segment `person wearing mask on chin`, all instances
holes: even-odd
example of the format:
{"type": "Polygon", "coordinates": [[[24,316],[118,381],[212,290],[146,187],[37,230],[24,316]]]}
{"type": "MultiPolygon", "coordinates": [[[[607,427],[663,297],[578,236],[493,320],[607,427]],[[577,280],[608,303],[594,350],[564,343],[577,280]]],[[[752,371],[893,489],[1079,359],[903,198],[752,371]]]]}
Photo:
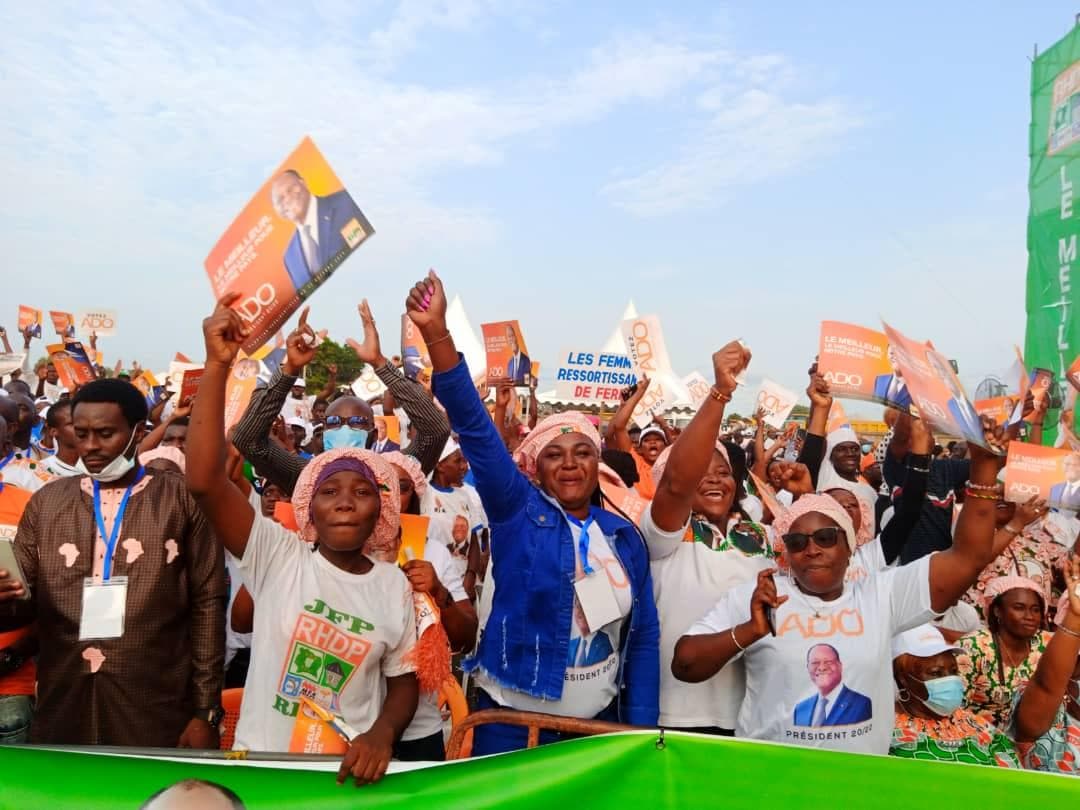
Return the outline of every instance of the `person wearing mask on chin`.
{"type": "MultiPolygon", "coordinates": [[[[244,415],[232,431],[232,443],[252,465],[288,495],[292,493],[299,477],[309,460],[287,451],[270,439],[271,428],[293,386],[306,365],[313,360],[317,346],[314,332],[307,324],[308,307],[301,312],[298,327],[286,339],[286,359],[264,390],[256,391],[244,415]]],[[[362,361],[371,365],[417,429],[417,438],[402,452],[419,460],[425,473],[431,473],[450,434],[446,417],[421,385],[408,379],[385,358],[381,351],[379,335],[365,299],[359,308],[364,331],[363,344],[350,339],[348,344],[362,361]]],[[[326,409],[322,439],[324,451],[347,448],[366,449],[374,443],[375,431],[374,413],[370,404],[356,397],[346,396],[337,399],[326,409]]]]}
{"type": "Polygon", "coordinates": [[[135,459],[148,414],[144,397],[133,385],[114,379],[101,379],[84,385],[72,400],[73,427],[79,450],[78,476],[58,480],[36,493],[27,504],[15,536],[14,552],[21,571],[0,571],[0,633],[37,621],[41,648],[38,663],[38,698],[30,742],[47,744],[217,748],[223,673],[226,585],[222,553],[201,511],[179,476],[148,471],[135,459]]]}

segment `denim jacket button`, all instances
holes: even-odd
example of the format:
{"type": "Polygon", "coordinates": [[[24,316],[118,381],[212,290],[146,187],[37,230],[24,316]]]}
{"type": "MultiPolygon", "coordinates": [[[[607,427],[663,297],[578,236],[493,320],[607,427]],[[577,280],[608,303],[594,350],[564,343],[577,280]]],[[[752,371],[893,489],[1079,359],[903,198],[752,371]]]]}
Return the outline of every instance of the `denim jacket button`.
{"type": "Polygon", "coordinates": [[[539,517],[539,521],[540,523],[544,523],[546,520],[546,516],[542,515],[540,516],[539,517]]]}

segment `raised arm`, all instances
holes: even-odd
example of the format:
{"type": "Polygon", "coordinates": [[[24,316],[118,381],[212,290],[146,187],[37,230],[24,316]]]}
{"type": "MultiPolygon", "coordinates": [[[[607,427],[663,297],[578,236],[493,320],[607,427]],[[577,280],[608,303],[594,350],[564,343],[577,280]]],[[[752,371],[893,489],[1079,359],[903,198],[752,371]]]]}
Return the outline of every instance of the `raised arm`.
{"type": "Polygon", "coordinates": [[[886,563],[891,565],[901,555],[904,545],[921,516],[926,493],[933,442],[933,436],[925,422],[917,419],[912,426],[911,452],[906,456],[906,465],[902,487],[902,494],[894,509],[893,517],[881,532],[881,546],[886,563]]]}
{"type": "Polygon", "coordinates": [[[407,302],[408,313],[424,337],[434,369],[432,384],[435,394],[446,409],[452,428],[457,432],[462,451],[471,466],[484,508],[492,522],[502,522],[524,508],[530,485],[514,463],[476,390],[464,359],[459,355],[445,321],[446,299],[441,280],[433,272],[411,290],[407,302]]]}
{"type": "Polygon", "coordinates": [[[202,323],[207,356],[204,373],[191,415],[187,440],[186,479],[188,487],[212,526],[214,533],[228,551],[239,559],[243,558],[255,516],[254,510],[247,499],[229,479],[226,468],[224,412],[225,408],[225,389],[231,365],[247,332],[238,314],[229,307],[239,298],[239,293],[231,293],[220,301],[212,315],[202,323]]]}
{"type": "Polygon", "coordinates": [[[634,449],[629,436],[628,427],[635,409],[647,393],[651,380],[643,374],[630,394],[623,402],[610,421],[606,433],[606,443],[608,448],[631,453],[634,449]]]}
{"type": "Polygon", "coordinates": [[[321,399],[329,402],[337,391],[337,368],[336,364],[329,364],[327,367],[328,374],[326,383],[321,391],[316,394],[316,399],[321,399]]]}
{"type": "Polygon", "coordinates": [[[833,400],[828,383],[818,371],[816,362],[809,370],[810,381],[806,392],[811,403],[807,426],[807,434],[797,459],[798,462],[806,466],[810,473],[811,481],[816,489],[821,465],[824,459],[826,430],[833,400]]]}
{"type": "Polygon", "coordinates": [[[1027,439],[1028,443],[1039,445],[1043,444],[1043,431],[1045,419],[1049,405],[1049,397],[1048,395],[1041,398],[1038,403],[1033,403],[1033,410],[1030,416],[1030,430],[1027,439]]]}
{"type": "Polygon", "coordinates": [[[527,423],[530,430],[535,429],[538,419],[538,415],[539,405],[536,392],[537,386],[537,380],[531,377],[531,384],[529,390],[529,414],[527,423]]]}
{"type": "Polygon", "coordinates": [[[450,435],[450,427],[446,416],[438,407],[425,387],[421,384],[408,378],[383,355],[378,332],[366,299],[358,306],[364,331],[364,343],[349,339],[347,343],[362,361],[371,365],[379,378],[387,387],[388,403],[384,397],[384,413],[391,413],[395,405],[400,404],[416,431],[416,439],[401,451],[405,454],[417,458],[425,474],[431,474],[450,435]]]}
{"type": "Polygon", "coordinates": [[[176,408],[168,419],[160,421],[152,431],[144,437],[139,446],[139,453],[147,452],[156,448],[160,445],[169,426],[174,422],[185,417],[189,417],[192,409],[192,401],[190,397],[186,404],[183,403],[176,408]]]}
{"type": "Polygon", "coordinates": [[[1036,740],[1048,731],[1061,705],[1080,654],[1080,559],[1074,557],[1065,565],[1068,599],[1067,613],[1058,627],[1041,658],[1034,674],[1027,686],[1013,716],[1014,738],[1017,742],[1028,742],[1036,740]]]}
{"type": "Polygon", "coordinates": [[[280,446],[271,439],[272,429],[296,380],[315,355],[314,334],[306,322],[307,307],[301,315],[297,329],[290,333],[286,341],[286,357],[282,365],[273,375],[265,391],[256,391],[244,415],[233,429],[232,440],[234,445],[259,473],[291,495],[300,474],[306,465],[306,460],[280,446]]]}
{"type": "Polygon", "coordinates": [[[737,341],[732,341],[712,355],[715,381],[710,394],[690,423],[672,446],[669,458],[651,506],[652,521],[664,532],[674,532],[684,527],[689,517],[695,493],[709,466],[723,419],[725,407],[737,387],[736,376],[750,363],[751,353],[737,341]]]}
{"type": "MultiPolygon", "coordinates": [[[[951,548],[931,556],[929,577],[932,609],[939,614],[950,608],[976,580],[980,572],[994,560],[993,545],[996,503],[997,474],[1004,462],[1004,457],[994,455],[973,443],[969,447],[971,455],[969,487],[965,503],[955,530],[951,548]]],[[[1008,442],[1001,428],[995,426],[993,420],[985,416],[981,418],[985,429],[995,433],[995,444],[1004,445],[1008,442]]]]}

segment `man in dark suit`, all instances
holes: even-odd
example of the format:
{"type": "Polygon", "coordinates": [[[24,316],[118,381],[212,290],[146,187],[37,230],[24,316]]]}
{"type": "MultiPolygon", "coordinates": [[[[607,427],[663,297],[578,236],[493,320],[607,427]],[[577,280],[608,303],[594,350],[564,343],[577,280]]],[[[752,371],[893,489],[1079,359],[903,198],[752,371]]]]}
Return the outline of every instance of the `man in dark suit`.
{"type": "Polygon", "coordinates": [[[516,331],[512,325],[507,325],[507,342],[511,348],[512,354],[507,366],[507,380],[516,386],[528,385],[531,374],[531,361],[527,355],[520,351],[517,338],[516,331]]]}
{"type": "Polygon", "coordinates": [[[354,249],[371,233],[371,227],[348,193],[343,190],[321,197],[312,194],[300,174],[292,170],[287,170],[277,177],[271,185],[272,202],[276,213],[296,226],[296,231],[287,247],[283,258],[286,269],[297,292],[312,280],[336,255],[347,248],[354,249]]]}
{"type": "Polygon", "coordinates": [[[1063,465],[1066,481],[1052,486],[1049,501],[1050,505],[1056,509],[1065,510],[1080,511],[1080,453],[1073,452],[1064,459],[1063,465]]]}
{"type": "Polygon", "coordinates": [[[875,399],[887,402],[901,409],[907,410],[911,404],[911,395],[897,365],[893,349],[890,344],[887,349],[887,357],[893,369],[893,374],[880,375],[875,378],[873,395],[875,399]]]}
{"type": "Polygon", "coordinates": [[[837,650],[829,644],[819,644],[811,647],[807,657],[808,674],[818,690],[818,694],[803,700],[795,706],[793,722],[795,726],[809,726],[813,727],[847,725],[864,722],[872,719],[872,703],[868,697],[849,688],[842,683],[842,664],[837,650]]]}
{"type": "Polygon", "coordinates": [[[384,417],[375,417],[375,424],[377,432],[377,439],[371,450],[377,453],[382,453],[395,452],[400,450],[400,445],[389,438],[387,422],[384,417]]]}

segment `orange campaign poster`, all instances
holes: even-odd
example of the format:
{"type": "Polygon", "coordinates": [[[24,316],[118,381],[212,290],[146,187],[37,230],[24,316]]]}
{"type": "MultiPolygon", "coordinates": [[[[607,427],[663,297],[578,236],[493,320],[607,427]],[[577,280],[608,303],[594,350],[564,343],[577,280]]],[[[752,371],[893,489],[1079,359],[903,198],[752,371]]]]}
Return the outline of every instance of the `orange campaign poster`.
{"type": "Polygon", "coordinates": [[[73,313],[54,311],[49,311],[50,317],[53,323],[56,334],[65,338],[73,338],[75,335],[75,319],[73,313]]]}
{"type": "Polygon", "coordinates": [[[197,394],[204,372],[204,368],[188,369],[183,374],[179,397],[179,403],[183,404],[195,398],[197,394]]]}
{"type": "Polygon", "coordinates": [[[403,513],[401,517],[401,545],[399,549],[398,564],[403,565],[411,560],[423,560],[430,517],[403,513]]]}
{"type": "Polygon", "coordinates": [[[999,454],[1003,451],[989,444],[982,429],[978,413],[967,397],[949,361],[928,344],[911,340],[884,323],[885,331],[899,367],[910,390],[913,402],[920,415],[939,431],[953,436],[957,436],[999,454]]]}
{"type": "Polygon", "coordinates": [[[540,369],[541,365],[539,361],[533,361],[531,364],[531,385],[535,386],[539,379],[540,369]]]}
{"type": "Polygon", "coordinates": [[[375,416],[374,420],[377,433],[377,438],[375,446],[376,452],[390,452],[401,448],[400,424],[398,416],[375,416]],[[378,446],[383,442],[387,442],[386,446],[378,446]]]}
{"type": "Polygon", "coordinates": [[[850,427],[850,421],[841,403],[837,400],[833,400],[826,427],[827,434],[844,427],[850,427]]]}
{"type": "Polygon", "coordinates": [[[326,282],[348,256],[374,232],[370,224],[310,138],[305,138],[262,186],[210,252],[204,263],[216,300],[233,291],[242,294],[235,308],[252,332],[242,347],[249,355],[274,335],[307,298],[326,282]]]}
{"type": "Polygon", "coordinates": [[[1078,355],[1069,368],[1066,375],[1068,380],[1073,387],[1079,391],[1080,391],[1080,355],[1078,355]]]}
{"type": "Polygon", "coordinates": [[[1040,368],[1036,368],[1031,371],[1029,389],[1032,394],[1034,404],[1037,410],[1041,402],[1048,399],[1050,395],[1050,391],[1053,381],[1053,372],[1047,369],[1040,368]]]}
{"type": "Polygon", "coordinates": [[[416,380],[421,373],[425,371],[430,374],[432,367],[428,350],[419,330],[408,315],[403,313],[401,331],[401,355],[405,374],[409,379],[416,380]]]}
{"type": "Polygon", "coordinates": [[[1051,508],[1073,512],[1080,510],[1080,452],[1012,441],[1009,445],[1005,471],[1005,498],[1010,501],[1024,502],[1034,496],[1047,500],[1051,508]]]}
{"type": "Polygon", "coordinates": [[[40,339],[42,335],[43,314],[42,310],[24,305],[19,305],[18,314],[18,326],[20,333],[25,334],[27,328],[31,328],[31,337],[40,339]]]}
{"type": "Polygon", "coordinates": [[[829,383],[832,396],[878,402],[907,411],[911,403],[911,396],[903,376],[897,368],[889,346],[889,340],[885,334],[860,326],[834,321],[823,321],[821,325],[818,360],[818,370],[829,383]]]}
{"type": "Polygon", "coordinates": [[[83,345],[77,341],[68,341],[62,344],[55,344],[46,346],[50,361],[55,367],[61,385],[73,393],[77,387],[96,379],[96,373],[83,345]]]}
{"type": "Polygon", "coordinates": [[[532,365],[519,324],[516,320],[491,323],[481,325],[487,358],[487,384],[492,385],[509,383],[516,386],[529,386],[531,382],[531,373],[532,365]]]}
{"type": "Polygon", "coordinates": [[[225,429],[227,434],[243,415],[256,388],[260,367],[259,361],[245,355],[242,351],[231,368],[226,385],[225,402],[225,429]]]}
{"type": "Polygon", "coordinates": [[[973,404],[978,415],[988,415],[1000,424],[1014,424],[1021,420],[1024,399],[1015,395],[976,400],[973,404]]]}
{"type": "Polygon", "coordinates": [[[301,697],[295,719],[288,752],[295,754],[339,755],[348,752],[348,745],[326,720],[320,714],[313,703],[307,697],[301,697]]]}

